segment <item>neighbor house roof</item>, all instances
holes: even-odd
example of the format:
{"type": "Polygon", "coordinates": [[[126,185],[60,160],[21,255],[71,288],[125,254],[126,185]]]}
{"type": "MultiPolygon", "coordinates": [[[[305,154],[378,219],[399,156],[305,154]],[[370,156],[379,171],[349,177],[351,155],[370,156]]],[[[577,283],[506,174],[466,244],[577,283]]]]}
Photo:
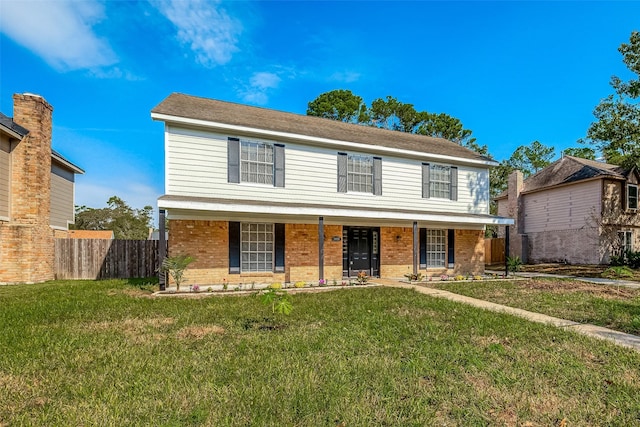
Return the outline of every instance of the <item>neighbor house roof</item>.
{"type": "Polygon", "coordinates": [[[84,174],[85,171],[71,162],[65,158],[60,154],[54,150],[52,150],[52,158],[65,166],[72,171],[77,174],[84,174]]]}
{"type": "Polygon", "coordinates": [[[393,149],[438,155],[473,161],[491,165],[496,164],[492,160],[458,144],[444,139],[348,123],[319,117],[302,115],[187,95],[179,93],[173,93],[151,110],[153,119],[169,121],[175,117],[206,122],[202,125],[222,124],[288,134],[294,137],[298,135],[336,141],[379,146],[393,149]]]}
{"type": "Polygon", "coordinates": [[[69,238],[84,239],[114,239],[114,232],[111,230],[69,230],[69,238]]]}
{"type": "MultiPolygon", "coordinates": [[[[523,181],[522,193],[532,192],[556,186],[587,180],[599,178],[625,179],[629,171],[620,166],[571,156],[563,156],[562,158],[552,163],[535,174],[529,177],[523,181]]],[[[508,195],[507,190],[498,196],[495,200],[506,198],[508,195]]]]}
{"type": "Polygon", "coordinates": [[[19,139],[21,139],[30,132],[23,127],[14,122],[12,118],[7,116],[0,112],[0,127],[13,136],[19,139]]]}

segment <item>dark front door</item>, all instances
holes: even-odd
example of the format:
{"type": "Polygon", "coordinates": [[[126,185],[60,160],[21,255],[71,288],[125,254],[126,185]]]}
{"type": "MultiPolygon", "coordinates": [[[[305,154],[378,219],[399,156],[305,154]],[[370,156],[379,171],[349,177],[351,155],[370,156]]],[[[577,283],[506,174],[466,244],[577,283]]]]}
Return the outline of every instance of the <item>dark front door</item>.
{"type": "Polygon", "coordinates": [[[349,239],[350,271],[358,272],[363,270],[369,273],[371,266],[371,258],[370,254],[371,250],[371,228],[350,228],[349,239]]]}

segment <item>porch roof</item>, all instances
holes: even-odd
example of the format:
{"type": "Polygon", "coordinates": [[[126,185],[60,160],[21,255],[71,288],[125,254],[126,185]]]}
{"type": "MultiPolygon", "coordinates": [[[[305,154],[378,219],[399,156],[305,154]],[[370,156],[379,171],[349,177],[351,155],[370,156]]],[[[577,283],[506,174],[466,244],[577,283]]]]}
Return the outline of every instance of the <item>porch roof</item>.
{"type": "Polygon", "coordinates": [[[356,208],[334,205],[289,203],[185,196],[165,195],[158,199],[158,208],[169,210],[169,219],[230,219],[238,221],[256,219],[274,220],[298,223],[317,223],[319,217],[324,217],[326,224],[332,223],[348,225],[367,224],[408,226],[414,221],[421,223],[437,223],[469,228],[474,228],[487,225],[514,225],[514,219],[484,214],[439,212],[433,211],[396,209],[389,209],[365,206],[356,208]]]}

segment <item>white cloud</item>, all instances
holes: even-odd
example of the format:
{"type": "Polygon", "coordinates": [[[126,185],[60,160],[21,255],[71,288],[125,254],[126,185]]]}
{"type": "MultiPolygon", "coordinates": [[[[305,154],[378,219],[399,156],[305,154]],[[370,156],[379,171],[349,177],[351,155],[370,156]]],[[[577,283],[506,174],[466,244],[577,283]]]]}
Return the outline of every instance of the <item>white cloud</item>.
{"type": "Polygon", "coordinates": [[[348,83],[354,82],[360,79],[361,74],[356,72],[349,71],[345,71],[343,72],[336,72],[330,76],[330,80],[339,82],[348,83]]]}
{"type": "Polygon", "coordinates": [[[212,67],[225,64],[231,60],[232,54],[238,51],[238,37],[242,31],[242,27],[239,22],[228,15],[224,9],[220,8],[219,1],[195,0],[166,0],[153,3],[163,15],[173,23],[177,29],[177,37],[180,42],[189,46],[195,55],[197,62],[206,67],[212,67]]]}
{"type": "Polygon", "coordinates": [[[27,1],[10,0],[1,2],[0,30],[14,41],[35,53],[58,71],[67,71],[81,69],[91,69],[108,66],[119,61],[107,41],[98,37],[94,32],[92,26],[105,18],[103,5],[94,0],[78,1],[61,0],[57,1],[27,1]]]}
{"type": "Polygon", "coordinates": [[[268,92],[272,89],[276,89],[281,81],[281,79],[277,74],[269,72],[255,72],[249,80],[249,86],[239,90],[238,93],[245,102],[261,105],[265,105],[268,101],[268,92]]]}

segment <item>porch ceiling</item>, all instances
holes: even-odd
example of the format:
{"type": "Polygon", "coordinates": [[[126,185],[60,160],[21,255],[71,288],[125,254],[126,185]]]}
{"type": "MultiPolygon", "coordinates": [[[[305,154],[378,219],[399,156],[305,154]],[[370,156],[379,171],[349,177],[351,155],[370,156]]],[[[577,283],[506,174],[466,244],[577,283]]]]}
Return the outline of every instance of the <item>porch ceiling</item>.
{"type": "Polygon", "coordinates": [[[233,220],[238,221],[262,221],[317,224],[319,217],[324,217],[325,224],[375,226],[393,226],[410,227],[416,220],[420,226],[436,225],[459,228],[481,228],[487,225],[513,225],[514,219],[482,214],[458,214],[454,213],[387,209],[372,207],[360,207],[356,208],[332,205],[300,204],[291,204],[272,202],[164,195],[158,199],[158,208],[167,210],[169,219],[233,220]]]}

